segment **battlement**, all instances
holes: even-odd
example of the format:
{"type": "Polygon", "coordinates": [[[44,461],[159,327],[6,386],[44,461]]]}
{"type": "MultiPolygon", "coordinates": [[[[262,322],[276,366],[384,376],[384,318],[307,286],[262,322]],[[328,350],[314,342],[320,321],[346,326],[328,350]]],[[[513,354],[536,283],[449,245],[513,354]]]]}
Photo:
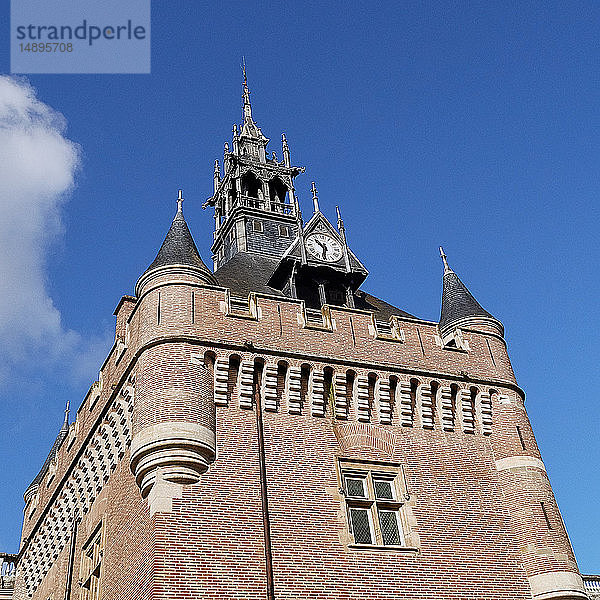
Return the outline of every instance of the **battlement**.
{"type": "Polygon", "coordinates": [[[138,348],[177,330],[178,334],[193,336],[197,341],[242,347],[249,341],[256,348],[268,349],[272,352],[293,355],[324,357],[348,363],[368,363],[426,373],[452,376],[463,380],[488,379],[496,382],[516,384],[504,339],[495,332],[471,329],[461,330],[462,343],[460,347],[443,345],[436,323],[395,315],[387,321],[377,320],[373,312],[337,306],[325,305],[320,311],[308,310],[302,301],[273,295],[253,293],[246,298],[232,298],[228,289],[187,281],[163,280],[146,290],[127,319],[127,338],[138,348]]]}

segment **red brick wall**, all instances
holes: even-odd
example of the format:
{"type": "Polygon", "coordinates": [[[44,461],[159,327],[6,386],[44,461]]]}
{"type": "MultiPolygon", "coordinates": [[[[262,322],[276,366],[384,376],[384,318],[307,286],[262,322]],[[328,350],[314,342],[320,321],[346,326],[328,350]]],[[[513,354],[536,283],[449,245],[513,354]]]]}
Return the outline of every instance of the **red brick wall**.
{"type": "MultiPolygon", "coordinates": [[[[391,425],[379,425],[375,409],[360,439],[367,440],[376,426],[386,442],[377,448],[353,448],[351,439],[335,432],[331,417],[312,417],[308,398],[300,416],[287,414],[285,399],[276,413],[265,413],[265,439],[270,499],[276,598],[354,599],[371,598],[517,599],[531,597],[526,576],[550,570],[577,570],[546,475],[539,469],[496,471],[495,460],[516,456],[540,457],[502,338],[490,333],[464,331],[470,352],[442,350],[434,323],[400,319],[406,343],[375,339],[369,313],[331,308],[332,330],[301,327],[300,303],[258,296],[258,319],[227,315],[226,292],[185,282],[168,285],[165,277],[149,283],[128,318],[129,346],[121,356],[115,347],[101,369],[102,396],[91,409],[87,400],[77,414],[77,438],[69,450],[65,442],[58,455],[55,480],[40,488],[38,509],[24,524],[25,538],[38,526],[65,481],[77,455],[85,452],[87,440],[120,390],[136,375],[135,432],[148,424],[173,420],[201,421],[211,414],[210,394],[192,382],[194,369],[190,356],[212,350],[219,355],[259,356],[274,364],[281,358],[294,365],[331,366],[337,372],[377,373],[444,385],[477,386],[480,391],[494,390],[492,435],[462,433],[442,431],[437,420],[434,430],[400,426],[397,405],[391,425]],[[404,465],[411,496],[409,503],[418,551],[356,550],[347,547],[348,535],[343,499],[338,490],[337,459],[342,456],[360,456],[404,465]],[[554,528],[549,531],[539,507],[543,500],[554,528]],[[499,394],[509,397],[511,404],[500,404],[499,394]],[[520,426],[526,450],[515,431],[520,426]],[[177,391],[165,400],[164,389],[177,391]],[[192,321],[192,291],[195,303],[192,321]]],[[[173,513],[157,513],[151,518],[128,467],[126,455],[94,504],[100,506],[85,517],[77,543],[83,544],[102,513],[108,530],[102,600],[128,598],[264,598],[265,580],[255,414],[239,408],[235,388],[228,407],[219,407],[216,417],[217,459],[197,484],[184,487],[182,499],[173,499],[173,513]]],[[[34,599],[59,598],[65,576],[65,549],[35,593],[34,599]]],[[[77,548],[75,568],[78,574],[81,548],[77,548]]],[[[350,423],[357,418],[354,405],[349,412],[350,423]]]]}

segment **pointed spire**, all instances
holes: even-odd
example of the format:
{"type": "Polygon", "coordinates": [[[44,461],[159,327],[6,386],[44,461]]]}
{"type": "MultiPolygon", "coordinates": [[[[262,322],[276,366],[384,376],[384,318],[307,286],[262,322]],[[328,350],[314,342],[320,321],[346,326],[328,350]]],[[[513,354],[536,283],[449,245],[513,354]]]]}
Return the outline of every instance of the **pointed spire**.
{"type": "MultiPolygon", "coordinates": [[[[337,222],[337,226],[343,241],[343,245],[344,257],[346,272],[351,273],[351,268],[349,250],[346,236],[345,229],[339,206],[336,206],[337,222]]],[[[353,303],[353,297],[352,300],[353,303]]]]}
{"type": "Polygon", "coordinates": [[[155,259],[138,280],[136,287],[136,293],[139,297],[144,284],[152,278],[151,274],[160,270],[156,275],[162,274],[169,267],[181,267],[197,276],[206,283],[215,284],[215,279],[202,260],[200,256],[183,214],[182,204],[184,200],[182,190],[179,190],[177,201],[178,208],[170,228],[160,249],[155,259]]]}
{"type": "Polygon", "coordinates": [[[216,194],[218,190],[220,182],[220,174],[219,163],[218,159],[216,159],[214,165],[214,177],[213,175],[214,183],[214,192],[212,193],[216,194]]]}
{"type": "Polygon", "coordinates": [[[290,167],[291,165],[291,156],[290,149],[288,145],[285,133],[282,133],[282,149],[284,161],[284,163],[286,167],[290,167]]]}
{"type": "Polygon", "coordinates": [[[68,431],[69,425],[69,417],[70,409],[69,411],[70,404],[69,400],[66,403],[66,407],[64,412],[65,414],[63,424],[61,431],[68,431]]]}
{"type": "Polygon", "coordinates": [[[344,225],[339,207],[340,206],[336,206],[337,224],[338,229],[340,232],[344,231],[344,225]]]}
{"type": "Polygon", "coordinates": [[[465,327],[475,327],[483,325],[502,335],[504,334],[503,325],[480,305],[455,272],[449,267],[446,255],[440,246],[440,253],[444,266],[442,300],[441,314],[439,324],[440,331],[442,338],[456,328],[465,327]]]}
{"type": "Polygon", "coordinates": [[[446,255],[444,252],[443,247],[439,246],[440,255],[441,257],[443,262],[444,268],[444,274],[446,274],[452,271],[448,264],[446,255]]]}
{"type": "Polygon", "coordinates": [[[51,464],[55,459],[58,452],[63,442],[68,435],[69,425],[68,421],[69,413],[69,407],[70,403],[67,400],[63,423],[60,429],[52,447],[42,467],[36,476],[30,484],[24,493],[25,502],[28,503],[32,495],[37,491],[51,464]]]}
{"type": "Polygon", "coordinates": [[[243,57],[242,67],[243,73],[243,109],[244,121],[252,121],[252,116],[250,98],[250,92],[248,88],[247,79],[245,57],[243,57]]]}
{"type": "Polygon", "coordinates": [[[320,212],[318,196],[318,194],[314,180],[311,184],[311,188],[313,204],[315,213],[320,212]]]}

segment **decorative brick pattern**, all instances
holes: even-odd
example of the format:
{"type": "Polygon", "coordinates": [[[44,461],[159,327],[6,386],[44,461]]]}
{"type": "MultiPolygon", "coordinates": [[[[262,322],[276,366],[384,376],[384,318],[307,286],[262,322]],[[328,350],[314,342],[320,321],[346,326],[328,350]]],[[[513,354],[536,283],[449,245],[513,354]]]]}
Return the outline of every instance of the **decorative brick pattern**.
{"type": "Polygon", "coordinates": [[[326,405],[325,407],[324,388],[324,376],[323,371],[314,368],[311,373],[310,389],[311,407],[312,415],[321,417],[325,415],[326,405]]]}
{"type": "Polygon", "coordinates": [[[216,405],[223,406],[228,406],[228,393],[229,371],[229,359],[222,357],[216,359],[214,367],[214,401],[216,405]]]}
{"type": "Polygon", "coordinates": [[[244,408],[248,409],[252,408],[253,403],[254,385],[254,363],[251,361],[245,360],[241,362],[240,368],[239,403],[240,408],[244,408]]]}
{"type": "Polygon", "coordinates": [[[278,377],[278,366],[275,364],[267,364],[264,369],[263,387],[264,409],[271,411],[277,411],[278,407],[278,395],[277,391],[278,377]]]}
{"type": "Polygon", "coordinates": [[[376,395],[379,412],[379,421],[383,424],[390,424],[392,421],[392,409],[390,393],[390,386],[389,379],[378,378],[375,391],[376,395]]]}
{"type": "Polygon", "coordinates": [[[301,368],[293,366],[289,368],[288,379],[288,409],[290,414],[300,414],[302,405],[301,390],[302,385],[301,382],[301,368]]]}
{"type": "Polygon", "coordinates": [[[441,424],[444,431],[454,431],[455,425],[455,407],[453,403],[452,389],[448,386],[442,386],[439,393],[440,401],[441,424]]]}

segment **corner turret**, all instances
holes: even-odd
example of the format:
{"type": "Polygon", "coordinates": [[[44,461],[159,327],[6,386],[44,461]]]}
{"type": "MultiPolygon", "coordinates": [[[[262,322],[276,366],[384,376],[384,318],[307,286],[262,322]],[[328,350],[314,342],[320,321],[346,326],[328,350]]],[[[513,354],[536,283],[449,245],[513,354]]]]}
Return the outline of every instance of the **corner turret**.
{"type": "Polygon", "coordinates": [[[441,314],[439,324],[440,335],[445,346],[454,339],[456,332],[462,328],[472,328],[487,331],[503,336],[505,331],[502,323],[485,310],[481,306],[458,276],[449,266],[443,248],[440,247],[440,253],[444,266],[441,314]]]}
{"type": "Polygon", "coordinates": [[[216,280],[202,260],[186,222],[183,213],[182,205],[183,201],[182,190],[179,190],[178,203],[178,209],[163,243],[155,259],[138,280],[135,288],[136,296],[140,297],[146,285],[156,278],[168,274],[186,275],[194,277],[205,283],[215,284],[216,280]]]}

